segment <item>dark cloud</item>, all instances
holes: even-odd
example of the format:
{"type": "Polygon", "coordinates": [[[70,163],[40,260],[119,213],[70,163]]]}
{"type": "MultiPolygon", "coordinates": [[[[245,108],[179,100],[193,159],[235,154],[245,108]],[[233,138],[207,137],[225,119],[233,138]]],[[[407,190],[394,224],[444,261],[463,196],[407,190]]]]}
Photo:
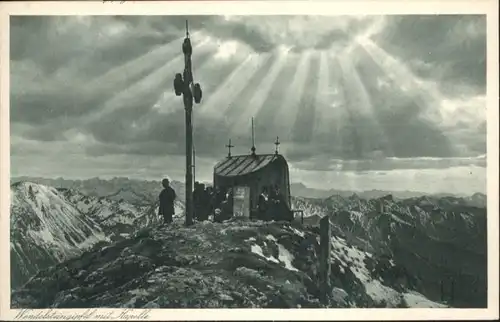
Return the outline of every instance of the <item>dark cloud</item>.
{"type": "MultiPolygon", "coordinates": [[[[378,16],[372,16],[368,19],[360,20],[347,20],[346,26],[342,29],[333,29],[329,31],[325,34],[319,38],[314,47],[315,49],[319,49],[340,48],[347,46],[354,40],[355,36],[369,28],[373,21],[377,19],[382,19],[378,16]]],[[[334,20],[333,16],[331,19],[334,20]]]]}
{"type": "MultiPolygon", "coordinates": [[[[164,114],[151,110],[144,115],[140,114],[139,110],[124,112],[116,112],[106,116],[98,122],[92,124],[87,130],[100,144],[89,147],[88,151],[96,155],[105,154],[124,154],[161,155],[165,154],[172,155],[185,155],[185,119],[184,110],[180,107],[170,114],[164,114]],[[137,129],[132,126],[133,120],[137,120],[137,129]]],[[[194,139],[197,155],[217,158],[224,154],[227,128],[220,127],[212,120],[199,119],[194,131],[194,139]]]]}
{"type": "Polygon", "coordinates": [[[228,21],[220,16],[209,16],[203,15],[189,16],[178,15],[174,16],[151,16],[146,18],[142,16],[115,16],[116,21],[124,22],[133,27],[141,27],[146,28],[160,32],[164,32],[168,30],[170,34],[185,35],[185,23],[187,19],[191,33],[201,30],[208,34],[224,40],[238,40],[249,46],[254,50],[258,52],[266,52],[271,50],[277,45],[270,42],[260,30],[251,26],[243,21],[228,21]]]}
{"type": "MultiPolygon", "coordinates": [[[[345,144],[356,144],[352,140],[357,139],[363,143],[369,150],[383,150],[386,156],[407,157],[417,157],[421,156],[434,157],[447,157],[454,156],[456,152],[453,148],[453,144],[443,132],[435,125],[421,117],[421,107],[413,100],[409,98],[398,97],[394,95],[392,104],[389,106],[382,106],[374,103],[381,99],[372,94],[373,108],[371,117],[362,117],[354,115],[350,117],[350,129],[354,131],[354,135],[348,132],[344,137],[345,144]],[[387,139],[387,144],[382,140],[387,139]]],[[[354,106],[347,106],[347,109],[352,109],[354,106]]],[[[363,155],[355,155],[356,159],[363,155]]]]}
{"type": "Polygon", "coordinates": [[[340,46],[345,46],[349,43],[348,42],[352,40],[352,36],[346,32],[342,30],[332,30],[325,35],[320,38],[315,47],[317,49],[326,49],[330,48],[333,44],[337,44],[340,46]]]}
{"type": "Polygon", "coordinates": [[[225,39],[235,39],[239,40],[248,45],[257,52],[266,52],[270,51],[275,48],[277,44],[272,43],[270,40],[265,37],[265,35],[255,28],[244,23],[239,22],[219,21],[218,23],[213,25],[208,31],[218,37],[225,39]]]}
{"type": "Polygon", "coordinates": [[[473,166],[486,168],[486,157],[466,158],[387,158],[377,159],[355,160],[348,160],[330,159],[328,155],[319,155],[317,159],[303,161],[294,163],[294,166],[303,170],[318,171],[353,171],[357,172],[378,171],[405,170],[434,169],[447,169],[451,167],[462,167],[473,166]]]}
{"type": "MultiPolygon", "coordinates": [[[[120,104],[119,108],[123,109],[132,108],[145,111],[151,107],[168,88],[172,87],[172,80],[176,69],[170,68],[171,72],[155,76],[156,81],[136,96],[128,95],[127,92],[136,90],[137,82],[145,80],[149,76],[158,71],[158,65],[146,61],[146,65],[135,71],[128,73],[126,67],[121,71],[116,71],[114,76],[110,77],[105,76],[97,80],[82,77],[80,73],[75,73],[74,79],[57,80],[46,75],[39,78],[42,86],[25,90],[26,84],[21,77],[11,77],[11,111],[10,115],[12,121],[40,125],[58,122],[80,122],[76,118],[100,111],[107,105],[111,104],[120,104]],[[117,103],[111,101],[121,95],[130,96],[128,100],[121,100],[117,103]],[[52,86],[43,87],[45,81],[52,86]]],[[[209,58],[207,53],[198,53],[193,57],[200,58],[201,63],[209,58]]],[[[109,63],[105,71],[116,66],[109,63]]],[[[166,62],[156,60],[160,66],[166,62]]],[[[17,73],[15,66],[13,72],[17,73]]]]}
{"type": "Polygon", "coordinates": [[[96,76],[112,66],[116,66],[133,59],[182,36],[180,32],[171,28],[159,29],[150,28],[147,24],[135,24],[127,23],[104,16],[86,17],[79,18],[58,16],[53,17],[35,16],[12,16],[11,21],[11,40],[10,55],[12,60],[21,61],[28,59],[36,64],[45,77],[50,77],[59,70],[74,64],[76,68],[75,73],[84,74],[80,76],[96,76]]]}
{"type": "MultiPolygon", "coordinates": [[[[387,24],[381,33],[377,34],[373,38],[381,47],[405,62],[409,62],[415,73],[423,77],[433,77],[439,82],[443,92],[456,94],[458,82],[467,85],[477,93],[485,93],[486,79],[486,15],[430,15],[426,16],[414,15],[411,16],[394,16],[387,18],[387,24]]],[[[462,86],[457,90],[463,90],[462,86]]]]}
{"type": "MultiPolygon", "coordinates": [[[[458,153],[454,147],[457,142],[463,143],[469,149],[468,154],[475,154],[482,145],[478,142],[486,143],[486,132],[477,128],[469,131],[467,140],[455,140],[439,126],[437,122],[425,117],[426,113],[433,111],[440,111],[442,102],[423,91],[411,92],[406,91],[395,81],[390,79],[387,75],[365,52],[362,59],[358,61],[356,69],[370,98],[370,102],[373,107],[374,117],[383,129],[383,133],[388,137],[391,144],[389,148],[395,153],[391,156],[406,157],[418,156],[441,157],[449,157],[454,156],[458,153]],[[386,86],[380,86],[380,82],[384,82],[386,86]]],[[[468,125],[463,124],[462,126],[456,125],[467,130],[468,125]]],[[[456,111],[457,115],[462,111],[456,111]]]]}

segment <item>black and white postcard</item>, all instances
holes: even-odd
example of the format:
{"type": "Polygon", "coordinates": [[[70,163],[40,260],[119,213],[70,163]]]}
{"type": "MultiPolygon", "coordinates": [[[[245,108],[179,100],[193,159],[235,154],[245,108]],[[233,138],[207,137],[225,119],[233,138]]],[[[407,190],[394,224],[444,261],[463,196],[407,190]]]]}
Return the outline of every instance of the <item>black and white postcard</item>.
{"type": "Polygon", "coordinates": [[[498,318],[498,2],[488,1],[306,1],[40,2],[1,3],[1,248],[2,266],[0,294],[2,319],[27,320],[232,320],[403,319],[498,318]]]}

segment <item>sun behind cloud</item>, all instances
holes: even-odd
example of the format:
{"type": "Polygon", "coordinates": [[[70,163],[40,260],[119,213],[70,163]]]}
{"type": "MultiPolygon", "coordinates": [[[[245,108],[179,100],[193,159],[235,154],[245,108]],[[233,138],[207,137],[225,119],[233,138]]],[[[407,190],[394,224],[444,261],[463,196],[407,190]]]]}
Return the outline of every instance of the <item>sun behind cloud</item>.
{"type": "MultiPolygon", "coordinates": [[[[415,169],[432,169],[443,160],[463,160],[446,163],[451,177],[459,174],[454,167],[477,167],[476,159],[486,153],[485,84],[485,16],[405,16],[195,16],[191,17],[119,16],[11,17],[11,125],[13,172],[22,174],[41,162],[56,172],[71,172],[71,161],[40,156],[41,151],[69,151],[104,169],[115,167],[112,160],[128,158],[162,167],[161,162],[143,161],[149,158],[182,158],[184,151],[184,118],[182,100],[173,95],[172,78],[184,68],[181,50],[185,19],[189,19],[193,51],[194,80],[202,85],[204,98],[194,111],[194,134],[197,160],[206,166],[196,168],[201,176],[210,177],[211,165],[225,153],[225,144],[230,137],[237,153],[249,153],[250,118],[254,117],[258,153],[273,153],[275,137],[280,136],[283,152],[297,171],[314,171],[319,174],[300,176],[304,178],[320,178],[322,173],[353,172],[363,177],[365,171],[399,171],[402,182],[410,179],[400,171],[415,169]],[[402,170],[393,160],[407,160],[402,170]]],[[[123,167],[124,176],[134,171],[123,167]]],[[[175,171],[182,173],[181,163],[175,171]]],[[[374,180],[384,186],[388,182],[374,180]]]]}

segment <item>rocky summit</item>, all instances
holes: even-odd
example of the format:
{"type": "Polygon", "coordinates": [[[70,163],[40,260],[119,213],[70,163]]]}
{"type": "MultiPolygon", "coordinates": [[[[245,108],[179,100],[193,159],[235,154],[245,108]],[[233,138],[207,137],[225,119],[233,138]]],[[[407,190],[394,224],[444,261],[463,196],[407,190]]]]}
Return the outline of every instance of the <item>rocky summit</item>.
{"type": "Polygon", "coordinates": [[[486,208],[482,199],[474,198],[422,196],[400,200],[389,195],[378,198],[367,199],[354,194],[348,197],[337,195],[319,199],[299,197],[292,197],[293,208],[304,210],[303,224],[299,217],[294,223],[235,220],[222,223],[200,222],[189,228],[183,226],[183,201],[176,201],[174,224],[162,227],[157,217],[157,202],[151,199],[116,198],[109,188],[104,196],[86,194],[74,188],[55,188],[34,182],[19,182],[11,185],[11,299],[13,308],[75,308],[100,307],[123,308],[226,308],[369,307],[448,307],[477,308],[486,307],[487,300],[486,239],[486,208]],[[331,289],[328,303],[319,303],[319,219],[329,216],[331,232],[331,289]]]}
{"type": "MultiPolygon", "coordinates": [[[[306,229],[296,224],[235,221],[218,224],[209,222],[199,223],[188,229],[181,224],[143,229],[128,239],[106,245],[100,244],[79,256],[39,272],[26,284],[12,293],[12,306],[16,308],[54,308],[121,307],[144,308],[253,308],[303,308],[323,307],[319,302],[318,275],[318,236],[315,229],[306,229]]],[[[441,307],[446,306],[429,300],[412,288],[405,275],[388,258],[380,258],[348,244],[343,238],[333,237],[332,242],[331,284],[332,288],[329,307],[441,307]]]]}

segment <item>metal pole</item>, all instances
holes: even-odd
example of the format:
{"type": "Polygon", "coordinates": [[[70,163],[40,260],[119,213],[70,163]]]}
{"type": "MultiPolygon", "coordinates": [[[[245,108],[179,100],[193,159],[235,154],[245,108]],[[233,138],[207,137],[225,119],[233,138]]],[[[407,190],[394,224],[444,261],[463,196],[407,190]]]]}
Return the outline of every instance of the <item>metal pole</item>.
{"type": "MultiPolygon", "coordinates": [[[[193,97],[191,87],[193,79],[191,65],[191,58],[192,50],[184,52],[185,59],[184,80],[184,89],[183,98],[185,109],[186,131],[186,175],[185,179],[186,189],[186,215],[185,224],[188,226],[193,224],[193,201],[192,195],[193,191],[192,172],[192,154],[193,150],[192,141],[192,135],[193,131],[192,126],[192,119],[193,97]]],[[[188,23],[186,20],[186,38],[189,39],[188,23]]]]}
{"type": "MultiPolygon", "coordinates": [[[[192,180],[192,100],[188,100],[184,99],[185,110],[186,128],[186,169],[185,184],[186,192],[185,190],[186,200],[186,216],[185,223],[187,227],[193,224],[193,211],[192,188],[193,183],[192,180]]],[[[186,98],[186,94],[184,97],[186,98]]]]}
{"type": "Polygon", "coordinates": [[[192,65],[191,59],[192,49],[188,28],[188,23],[186,20],[186,37],[182,45],[182,48],[185,60],[185,67],[182,76],[180,73],[176,74],[174,82],[174,87],[176,95],[178,96],[182,95],[185,110],[186,152],[186,164],[185,187],[185,212],[186,216],[185,223],[188,227],[193,224],[193,170],[194,166],[193,161],[194,148],[193,143],[193,126],[192,122],[193,104],[193,99],[196,103],[200,103],[202,94],[200,84],[193,84],[192,65]]]}
{"type": "Polygon", "coordinates": [[[189,33],[187,19],[186,22],[186,37],[182,45],[182,49],[185,60],[185,67],[183,73],[176,73],[174,80],[174,89],[176,96],[183,96],[183,101],[185,110],[186,150],[186,164],[185,187],[185,212],[186,216],[185,223],[187,227],[193,224],[193,171],[194,166],[193,157],[194,153],[193,136],[193,126],[192,122],[193,114],[193,99],[196,104],[201,103],[202,93],[201,87],[199,83],[194,84],[193,80],[191,56],[192,54],[192,48],[189,33]]]}
{"type": "MultiPolygon", "coordinates": [[[[194,139],[193,138],[192,145],[192,161],[193,177],[192,181],[193,183],[196,182],[196,155],[194,139]]],[[[191,115],[192,119],[192,127],[193,129],[192,134],[194,138],[194,114],[191,115]]]]}
{"type": "Polygon", "coordinates": [[[331,242],[331,238],[330,223],[328,215],[325,215],[320,221],[320,261],[319,265],[320,275],[320,299],[323,305],[328,305],[329,300],[330,288],[330,270],[331,242]]]}
{"type": "MultiPolygon", "coordinates": [[[[194,144],[193,142],[193,167],[192,165],[193,171],[193,180],[191,181],[196,182],[196,154],[194,144]]],[[[193,126],[194,128],[194,125],[193,126]]],[[[194,137],[194,134],[193,135],[194,137]]]]}

